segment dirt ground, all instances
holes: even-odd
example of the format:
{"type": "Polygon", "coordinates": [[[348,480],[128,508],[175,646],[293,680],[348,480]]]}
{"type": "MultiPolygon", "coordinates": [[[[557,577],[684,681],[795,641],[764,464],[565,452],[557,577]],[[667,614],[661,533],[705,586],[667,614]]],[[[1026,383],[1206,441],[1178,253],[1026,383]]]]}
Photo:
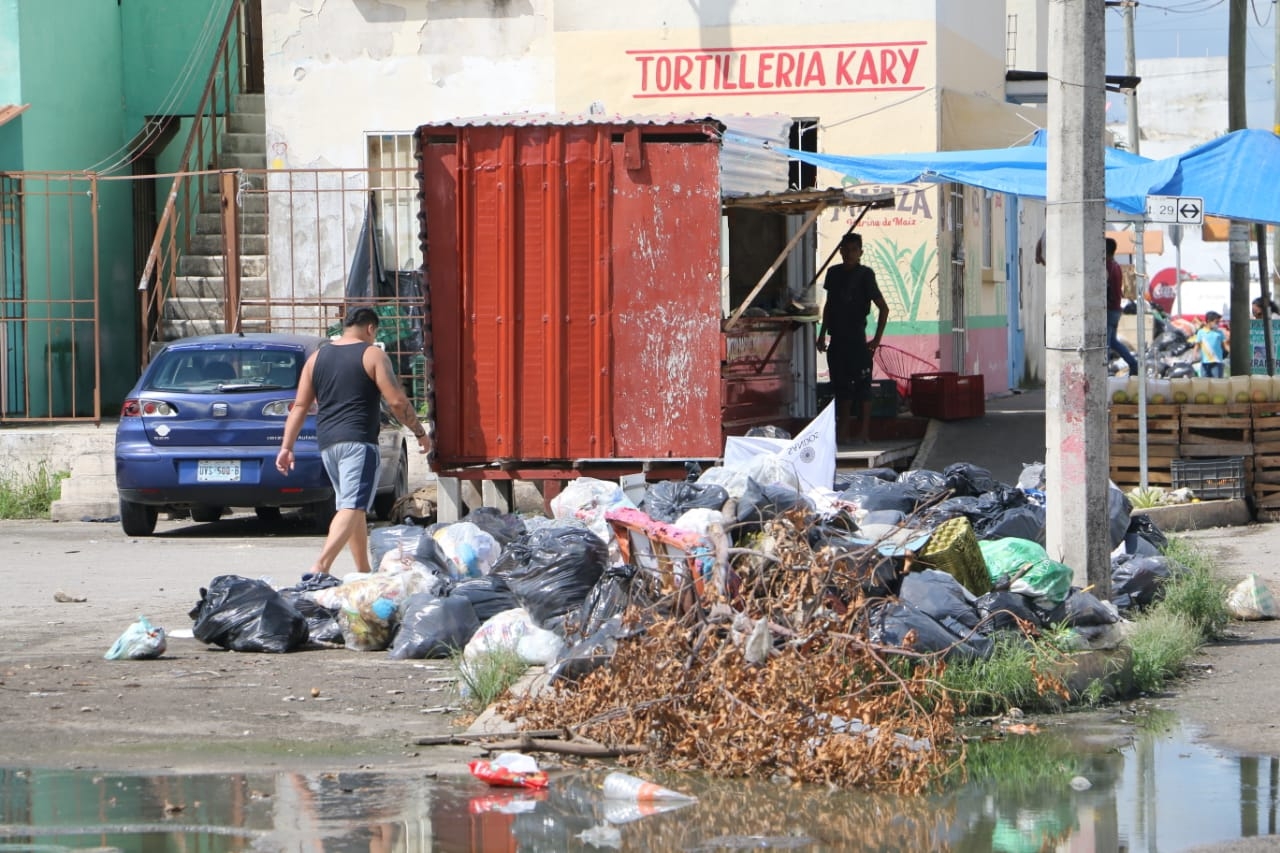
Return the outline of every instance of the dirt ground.
{"type": "MultiPolygon", "coordinates": [[[[292,518],[269,528],[248,514],[209,525],[160,520],[156,537],[130,539],[114,524],[0,521],[0,566],[7,582],[0,623],[0,764],[197,771],[278,767],[422,767],[429,762],[466,771],[455,759],[473,751],[432,749],[429,756],[412,743],[416,737],[453,731],[458,717],[447,661],[394,661],[383,653],[324,648],[281,654],[242,654],[209,647],[197,640],[169,637],[166,655],[150,661],[108,661],[102,657],[123,630],[141,615],[170,632],[192,629],[189,612],[211,580],[222,573],[271,578],[278,586],[294,584],[312,563],[323,541],[292,518]]],[[[350,571],[350,556],[343,555],[334,571],[350,571]]]]}
{"type": "MultiPolygon", "coordinates": [[[[410,767],[460,773],[474,749],[415,746],[416,737],[451,732],[461,725],[446,661],[390,661],[384,653],[328,648],[278,655],[229,653],[188,638],[170,638],[166,655],[153,661],[107,661],[101,656],[140,613],[170,631],[191,629],[190,610],[212,578],[227,572],[293,584],[310,564],[321,542],[299,524],[264,528],[254,516],[239,516],[211,525],[161,520],[156,537],[130,540],[113,524],[0,521],[0,564],[7,580],[0,628],[0,765],[160,769],[187,771],[310,766],[410,767]]],[[[1280,704],[1280,623],[1233,623],[1231,637],[1198,656],[1192,675],[1155,702],[1181,715],[1208,743],[1251,754],[1280,755],[1280,731],[1274,711],[1280,704]]],[[[1280,593],[1280,524],[1209,530],[1190,535],[1217,554],[1223,573],[1235,580],[1253,571],[1280,593]]],[[[336,570],[351,568],[346,556],[336,570]]]]}

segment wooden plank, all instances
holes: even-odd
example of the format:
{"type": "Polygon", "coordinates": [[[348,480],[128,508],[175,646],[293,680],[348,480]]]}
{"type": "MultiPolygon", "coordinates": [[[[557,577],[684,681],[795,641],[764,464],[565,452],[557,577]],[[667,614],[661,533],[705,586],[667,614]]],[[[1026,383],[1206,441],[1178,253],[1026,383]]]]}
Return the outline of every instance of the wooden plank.
{"type": "Polygon", "coordinates": [[[1198,458],[1228,456],[1238,456],[1250,458],[1254,455],[1254,448],[1252,442],[1235,440],[1213,439],[1206,437],[1202,437],[1194,441],[1185,441],[1179,445],[1181,457],[1198,458]]]}
{"type": "MultiPolygon", "coordinates": [[[[1179,438],[1179,407],[1174,405],[1153,405],[1148,405],[1146,414],[1147,440],[1149,445],[1177,445],[1179,438]]],[[[1118,405],[1112,405],[1109,414],[1110,440],[1114,444],[1138,444],[1140,424],[1137,405],[1118,405]]]]}

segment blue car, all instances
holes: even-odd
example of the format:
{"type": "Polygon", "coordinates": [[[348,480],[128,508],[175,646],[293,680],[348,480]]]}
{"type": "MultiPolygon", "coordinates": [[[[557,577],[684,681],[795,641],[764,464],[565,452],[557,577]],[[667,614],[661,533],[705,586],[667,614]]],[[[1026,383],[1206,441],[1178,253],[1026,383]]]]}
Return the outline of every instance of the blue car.
{"type": "MultiPolygon", "coordinates": [[[[283,507],[303,507],[312,515],[317,531],[325,531],[335,511],[333,491],[323,467],[317,443],[314,411],[307,419],[295,447],[295,467],[286,478],[276,470],[275,461],[305,359],[329,341],[321,337],[263,333],[201,336],[169,342],[153,359],[123,404],[115,442],[116,479],[122,528],[128,536],[152,535],[160,511],[189,512],[194,521],[215,521],[231,507],[252,507],[264,521],[278,518],[283,507]]],[[[398,499],[407,494],[407,447],[402,428],[383,403],[379,445],[383,462],[374,511],[387,519],[398,499]]]]}

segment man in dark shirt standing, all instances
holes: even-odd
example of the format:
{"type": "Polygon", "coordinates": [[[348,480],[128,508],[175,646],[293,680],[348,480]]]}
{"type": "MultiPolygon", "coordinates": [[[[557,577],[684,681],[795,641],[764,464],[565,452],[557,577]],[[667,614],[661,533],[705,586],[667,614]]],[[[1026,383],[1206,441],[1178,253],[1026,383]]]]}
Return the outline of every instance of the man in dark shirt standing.
{"type": "Polygon", "coordinates": [[[851,232],[844,235],[839,247],[843,262],[829,269],[824,284],[827,295],[816,343],[819,352],[827,352],[831,382],[837,406],[837,442],[869,441],[873,355],[882,338],[888,315],[888,307],[878,286],[873,270],[861,264],[862,239],[859,234],[851,232]],[[866,338],[866,322],[873,303],[878,311],[876,332],[870,342],[866,338]],[[859,428],[856,439],[852,429],[851,412],[854,402],[859,403],[859,428]],[[827,334],[831,339],[828,351],[827,334]]]}
{"type": "Polygon", "coordinates": [[[431,441],[394,374],[388,356],[374,344],[379,321],[374,309],[356,306],[346,313],[342,337],[312,354],[303,367],[294,403],[287,419],[276,467],[285,476],[294,465],[293,448],[313,401],[317,406],[317,437],[325,469],[334,488],[336,510],[321,554],[310,571],[327,574],[343,546],[349,546],[358,572],[371,572],[366,514],[372,506],[379,478],[380,458],[378,447],[380,397],[385,397],[394,415],[417,436],[421,453],[429,452],[431,441]]]}

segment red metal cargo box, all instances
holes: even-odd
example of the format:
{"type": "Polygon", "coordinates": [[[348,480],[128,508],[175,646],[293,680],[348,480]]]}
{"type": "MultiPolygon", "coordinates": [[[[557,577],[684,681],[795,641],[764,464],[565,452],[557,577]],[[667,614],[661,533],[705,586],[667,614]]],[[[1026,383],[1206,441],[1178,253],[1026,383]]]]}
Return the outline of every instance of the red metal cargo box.
{"type": "Polygon", "coordinates": [[[721,453],[720,199],[718,124],[709,121],[662,125],[592,123],[563,125],[428,125],[417,130],[423,189],[424,252],[429,283],[435,403],[437,465],[442,468],[497,460],[548,461],[618,458],[715,458],[721,453]]]}

